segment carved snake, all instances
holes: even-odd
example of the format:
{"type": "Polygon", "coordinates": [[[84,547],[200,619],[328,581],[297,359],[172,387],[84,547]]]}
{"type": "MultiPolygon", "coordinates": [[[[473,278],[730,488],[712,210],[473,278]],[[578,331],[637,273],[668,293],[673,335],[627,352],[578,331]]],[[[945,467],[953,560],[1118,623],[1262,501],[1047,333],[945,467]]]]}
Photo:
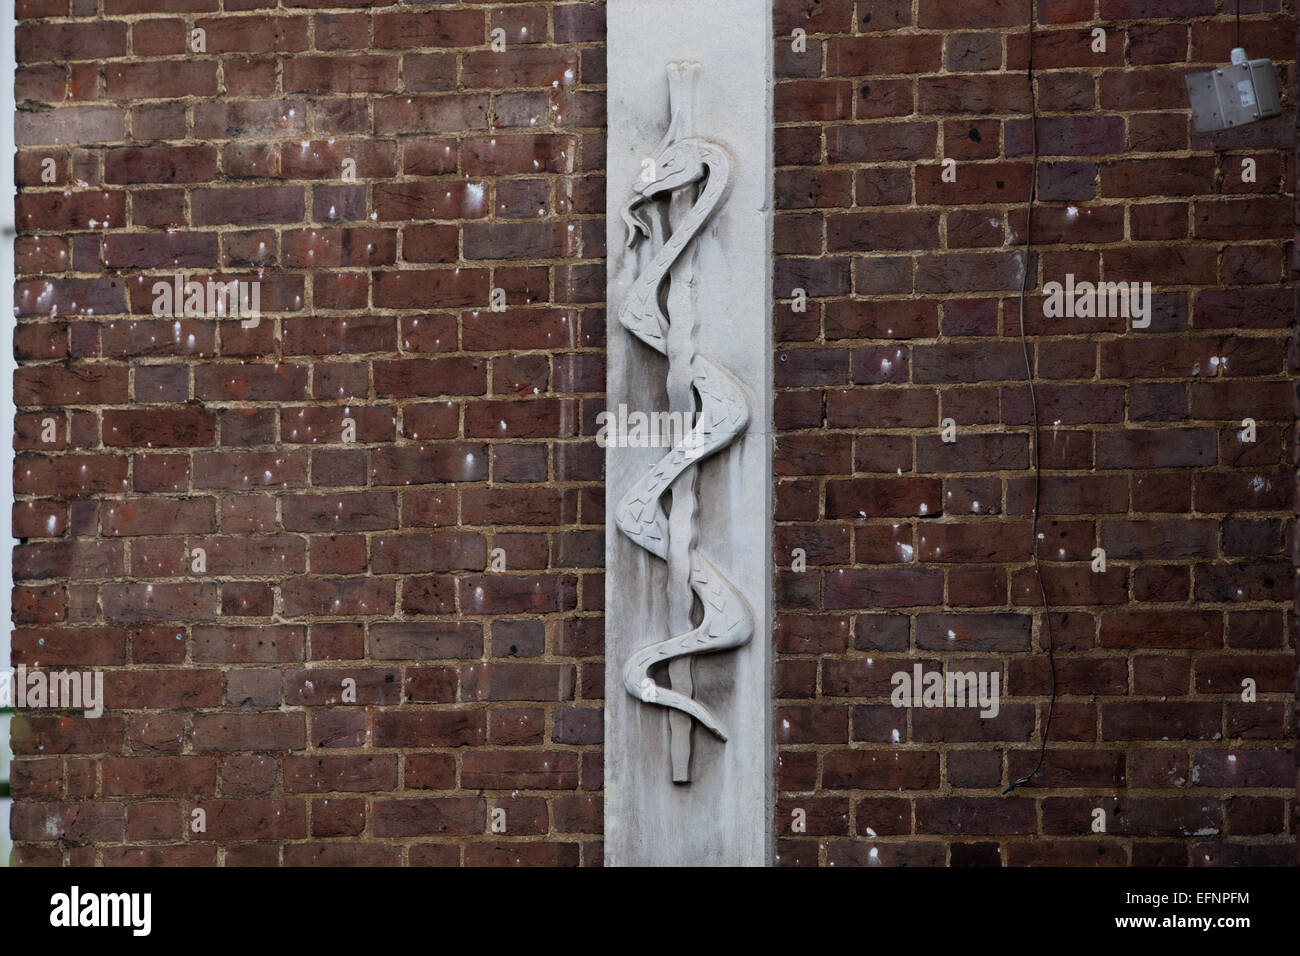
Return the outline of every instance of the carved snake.
{"type": "MultiPolygon", "coordinates": [[[[727,193],[732,161],[722,148],[699,137],[678,139],[661,149],[655,161],[653,181],[636,183],[634,196],[620,211],[629,231],[628,248],[645,238],[656,252],[632,285],[617,315],[621,325],[636,337],[670,359],[670,378],[674,373],[667,338],[670,318],[664,311],[661,292],[670,270],[705,226],[727,193]],[[661,218],[647,213],[645,205],[679,188],[702,184],[699,196],[665,242],[661,218]]],[[[748,404],[743,387],[730,373],[692,350],[689,359],[689,381],[700,403],[692,430],[637,481],[618,502],[614,522],[637,545],[664,560],[669,560],[669,524],[661,499],[683,472],[737,440],[749,422],[748,404]]],[[[627,692],[638,699],[687,713],[725,742],[727,730],[709,709],[691,696],[658,684],[648,673],[655,665],[688,655],[721,651],[746,644],[754,633],[753,615],[743,595],[697,550],[694,521],[689,546],[689,585],[704,611],[695,628],[638,650],[628,661],[622,675],[627,692]]]]}

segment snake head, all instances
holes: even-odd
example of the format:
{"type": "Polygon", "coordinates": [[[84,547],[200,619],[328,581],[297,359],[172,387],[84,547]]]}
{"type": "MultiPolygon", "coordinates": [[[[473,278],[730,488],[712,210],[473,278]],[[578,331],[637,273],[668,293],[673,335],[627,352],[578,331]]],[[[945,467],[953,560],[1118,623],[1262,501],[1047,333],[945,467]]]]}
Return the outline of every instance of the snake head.
{"type": "Polygon", "coordinates": [[[662,150],[651,164],[647,164],[650,178],[641,177],[634,185],[634,192],[643,199],[651,199],[662,193],[667,192],[704,179],[706,169],[702,148],[705,144],[694,137],[675,141],[662,150]]]}
{"type": "Polygon", "coordinates": [[[642,174],[633,185],[633,195],[619,212],[628,230],[627,247],[631,248],[642,238],[650,239],[651,231],[645,205],[674,190],[704,180],[708,172],[703,149],[708,145],[697,139],[676,140],[658,153],[653,161],[647,159],[642,174]]]}

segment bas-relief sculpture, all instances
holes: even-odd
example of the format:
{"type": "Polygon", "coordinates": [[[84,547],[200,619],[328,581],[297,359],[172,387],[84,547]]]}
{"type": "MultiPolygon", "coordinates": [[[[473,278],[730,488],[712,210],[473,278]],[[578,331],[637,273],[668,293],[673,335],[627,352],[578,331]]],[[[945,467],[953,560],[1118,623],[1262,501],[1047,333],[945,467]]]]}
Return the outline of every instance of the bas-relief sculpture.
{"type": "Polygon", "coordinates": [[[771,648],[772,560],[772,11],[768,0],[607,0],[606,230],[607,236],[606,411],[628,426],[632,416],[676,426],[671,439],[641,441],[605,442],[605,638],[604,857],[607,865],[764,865],[773,861],[771,648]]]}
{"type": "Polygon", "coordinates": [[[635,279],[616,317],[623,328],[668,359],[667,388],[669,411],[695,417],[692,429],[621,497],[615,512],[618,529],[638,545],[667,563],[668,638],[642,648],[628,659],[622,671],[626,691],[646,704],[668,707],[673,782],[689,783],[693,721],[725,741],[728,732],[706,703],[694,698],[693,656],[735,648],[749,642],[754,631],[753,613],[744,596],[703,553],[697,517],[698,463],[736,441],[748,424],[750,401],[743,386],[728,372],[696,349],[696,284],[701,281],[725,281],[726,276],[700,277],[695,250],[711,217],[727,197],[733,161],[724,148],[695,134],[693,100],[701,68],[697,62],[668,64],[670,119],[667,133],[645,165],[620,213],[627,228],[627,248],[635,258],[635,279]],[[650,670],[667,661],[668,686],[656,682],[650,670]]]}

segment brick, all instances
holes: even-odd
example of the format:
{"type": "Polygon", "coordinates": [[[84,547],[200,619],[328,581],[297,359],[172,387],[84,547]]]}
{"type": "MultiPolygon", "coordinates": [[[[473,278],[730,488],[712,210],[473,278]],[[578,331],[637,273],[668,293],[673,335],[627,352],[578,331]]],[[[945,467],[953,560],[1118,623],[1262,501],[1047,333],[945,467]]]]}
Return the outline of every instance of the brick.
{"type": "Polygon", "coordinates": [[[462,781],[465,786],[476,789],[515,790],[536,790],[573,789],[577,785],[577,755],[566,751],[545,752],[519,751],[479,751],[468,752],[463,758],[462,781]]]}
{"type": "Polygon", "coordinates": [[[397,760],[395,755],[332,755],[318,756],[297,755],[286,758],[284,765],[285,792],[366,792],[394,789],[397,779],[397,760]]]}
{"type": "Polygon", "coordinates": [[[210,757],[194,756],[173,756],[169,757],[135,757],[111,758],[104,761],[102,768],[105,795],[113,796],[203,795],[215,793],[217,774],[216,760],[210,757]]]}
{"type": "Polygon", "coordinates": [[[988,114],[1016,114],[1029,112],[1029,89],[1022,76],[1010,74],[985,75],[977,74],[963,74],[950,76],[924,77],[919,81],[918,92],[919,111],[923,113],[988,114]]]}
{"type": "Polygon", "coordinates": [[[523,700],[556,701],[572,699],[574,687],[573,669],[567,665],[523,663],[493,663],[468,665],[461,670],[462,700],[523,700]]]}
{"type": "Polygon", "coordinates": [[[918,569],[851,569],[832,572],[828,575],[825,588],[825,605],[827,609],[880,608],[936,605],[942,601],[943,578],[941,572],[918,569]]]}
{"type": "Polygon", "coordinates": [[[829,789],[864,789],[917,790],[937,786],[939,767],[937,754],[932,752],[873,750],[839,750],[828,753],[824,758],[823,771],[823,785],[829,789]]]}
{"type": "Polygon", "coordinates": [[[216,152],[211,146],[158,146],[154,147],[135,147],[109,150],[104,154],[105,182],[115,184],[168,183],[192,183],[212,181],[216,175],[216,152]]]}
{"type": "Polygon", "coordinates": [[[123,804],[115,802],[75,803],[63,804],[25,801],[15,806],[11,816],[10,831],[15,841],[57,840],[73,845],[120,842],[125,834],[125,816],[123,804]]]}
{"type": "Polygon", "coordinates": [[[933,124],[920,122],[906,123],[891,122],[887,124],[860,124],[836,126],[828,130],[827,149],[831,162],[869,162],[874,163],[929,159],[935,158],[937,131],[933,124]]]}
{"type": "Polygon", "coordinates": [[[197,189],[191,199],[195,224],[203,225],[237,224],[243,226],[294,222],[302,219],[305,206],[301,187],[292,186],[197,189]]]}
{"type": "Polygon", "coordinates": [[[392,56],[357,55],[353,56],[302,56],[289,58],[284,61],[283,89],[287,92],[340,93],[379,92],[391,90],[397,85],[398,59],[392,56]]]}
{"type": "Polygon", "coordinates": [[[27,22],[18,24],[15,39],[15,58],[25,63],[48,61],[91,60],[118,57],[127,53],[126,26],[123,22],[104,21],[100,22],[47,23],[27,22]]]}
{"type": "Polygon", "coordinates": [[[213,52],[230,53],[239,52],[258,53],[279,52],[288,53],[304,51],[307,46],[308,18],[303,16],[283,17],[254,16],[234,18],[196,18],[194,27],[205,30],[208,49],[213,52]]]}
{"type": "Polygon", "coordinates": [[[503,52],[483,51],[468,52],[461,57],[460,82],[466,88],[514,89],[532,87],[569,86],[577,82],[578,68],[576,51],[561,48],[549,49],[537,49],[516,46],[503,52]]]}
{"type": "Polygon", "coordinates": [[[1221,715],[1219,705],[1194,702],[1118,702],[1105,704],[1102,709],[1102,735],[1105,740],[1200,740],[1210,739],[1219,734],[1221,715]]]}
{"type": "Polygon", "coordinates": [[[250,799],[246,800],[208,800],[201,804],[207,815],[207,838],[220,841],[267,839],[273,840],[301,838],[306,835],[306,810],[304,801],[283,799],[250,799]]]}
{"type": "Polygon", "coordinates": [[[114,99],[172,97],[179,98],[188,96],[209,97],[217,94],[217,75],[215,61],[167,61],[115,63],[105,66],[105,83],[108,96],[114,99]]]}
{"type": "MultiPolygon", "coordinates": [[[[374,133],[382,135],[397,133],[416,133],[425,134],[481,128],[486,126],[489,98],[483,94],[450,94],[440,95],[376,99],[374,103],[374,133]]],[[[502,142],[525,145],[535,137],[510,137],[502,142]]]]}
{"type": "Polygon", "coordinates": [[[939,0],[920,0],[916,25],[924,29],[945,29],[1011,27],[1023,25],[1024,11],[1015,0],[991,0],[961,8],[956,8],[939,0]]]}
{"type": "Polygon", "coordinates": [[[935,479],[912,478],[864,478],[830,482],[827,487],[827,517],[898,516],[938,514],[942,509],[939,484],[935,479]]]}
{"type": "Polygon", "coordinates": [[[925,72],[925,68],[937,66],[942,38],[936,34],[921,34],[916,36],[864,37],[836,37],[827,43],[827,75],[872,75],[925,72]]]}

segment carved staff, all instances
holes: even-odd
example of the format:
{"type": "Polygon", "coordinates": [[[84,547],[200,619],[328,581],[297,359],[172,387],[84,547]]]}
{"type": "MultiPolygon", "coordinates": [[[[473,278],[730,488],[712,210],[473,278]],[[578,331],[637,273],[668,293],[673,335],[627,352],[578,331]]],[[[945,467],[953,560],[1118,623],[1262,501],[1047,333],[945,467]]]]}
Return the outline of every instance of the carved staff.
{"type": "MultiPolygon", "coordinates": [[[[667,352],[668,358],[667,394],[670,413],[680,413],[678,421],[692,422],[696,409],[691,377],[696,327],[698,245],[692,241],[688,252],[678,257],[669,271],[667,352]]],[[[668,633],[679,634],[692,630],[696,623],[692,619],[693,593],[690,587],[690,556],[697,543],[697,467],[686,468],[670,486],[672,506],[669,513],[669,544],[667,560],[668,633]]],[[[699,64],[684,63],[669,67],[669,100],[678,138],[694,137],[694,96],[699,74],[699,64]]],[[[668,715],[673,782],[689,782],[693,721],[689,715],[673,708],[668,715]]],[[[699,195],[695,183],[688,183],[672,193],[668,205],[669,235],[684,227],[699,195]]],[[[668,662],[668,675],[671,688],[687,696],[694,697],[693,655],[683,655],[668,662]]]]}

